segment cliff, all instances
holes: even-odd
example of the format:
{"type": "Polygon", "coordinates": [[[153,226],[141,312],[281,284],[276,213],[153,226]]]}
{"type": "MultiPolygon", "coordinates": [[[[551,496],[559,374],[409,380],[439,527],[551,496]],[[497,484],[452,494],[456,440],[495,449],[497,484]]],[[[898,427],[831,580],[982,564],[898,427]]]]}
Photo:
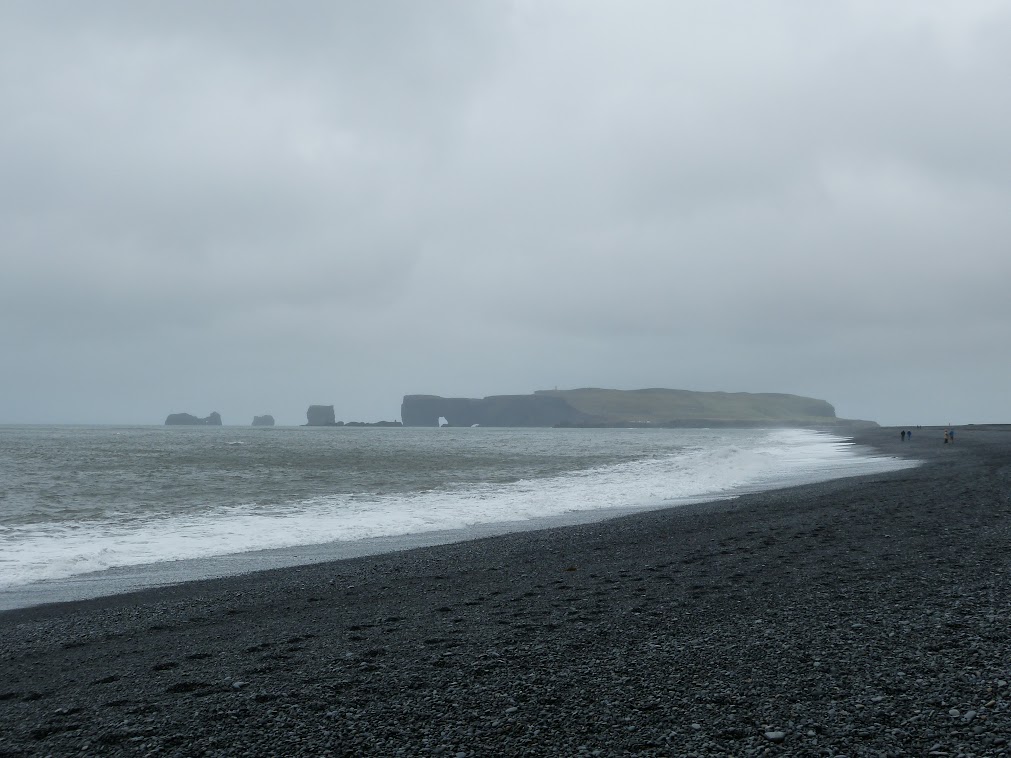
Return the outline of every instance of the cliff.
{"type": "Polygon", "coordinates": [[[271,427],[275,425],[275,420],[273,416],[269,414],[259,416],[254,416],[252,423],[252,426],[269,426],[271,427]]]}
{"type": "Polygon", "coordinates": [[[439,426],[439,417],[444,417],[451,426],[533,427],[592,421],[590,417],[575,409],[563,399],[537,395],[512,395],[492,396],[481,399],[459,398],[446,398],[430,395],[409,395],[404,397],[401,409],[401,417],[404,426],[439,426]]]}
{"type": "Polygon", "coordinates": [[[656,388],[629,391],[586,388],[573,390],[538,391],[530,395],[492,396],[480,399],[462,398],[447,398],[431,395],[408,395],[403,398],[401,417],[405,426],[437,426],[441,416],[452,426],[497,426],[504,427],[565,426],[721,427],[806,426],[828,427],[859,424],[874,426],[873,422],[856,422],[837,418],[833,406],[826,401],[808,397],[776,393],[745,393],[701,392],[656,388]]]}
{"type": "Polygon", "coordinates": [[[625,391],[593,388],[570,390],[538,391],[535,395],[562,399],[581,412],[596,419],[601,423],[637,422],[660,425],[686,425],[686,421],[702,424],[726,425],[728,421],[750,426],[771,423],[779,424],[788,423],[833,424],[838,422],[834,407],[826,401],[808,397],[777,393],[750,393],[702,392],[657,388],[625,391]]]}
{"type": "Polygon", "coordinates": [[[216,412],[212,412],[210,415],[202,419],[187,413],[181,413],[171,414],[166,418],[165,425],[184,425],[207,426],[222,426],[221,416],[216,412]]]}
{"type": "Polygon", "coordinates": [[[307,411],[307,426],[336,426],[335,412],[333,405],[323,406],[325,405],[310,405],[307,411]]]}

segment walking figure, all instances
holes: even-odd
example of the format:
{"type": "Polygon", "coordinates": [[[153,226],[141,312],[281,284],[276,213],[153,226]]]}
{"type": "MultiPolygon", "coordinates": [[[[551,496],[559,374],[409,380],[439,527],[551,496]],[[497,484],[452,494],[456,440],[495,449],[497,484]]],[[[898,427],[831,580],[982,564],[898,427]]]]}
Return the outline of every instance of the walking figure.
{"type": "Polygon", "coordinates": [[[944,442],[945,444],[949,443],[949,431],[945,429],[944,436],[944,442]]]}
{"type": "Polygon", "coordinates": [[[904,430],[902,430],[900,436],[902,441],[904,441],[906,440],[907,432],[904,430]]]}

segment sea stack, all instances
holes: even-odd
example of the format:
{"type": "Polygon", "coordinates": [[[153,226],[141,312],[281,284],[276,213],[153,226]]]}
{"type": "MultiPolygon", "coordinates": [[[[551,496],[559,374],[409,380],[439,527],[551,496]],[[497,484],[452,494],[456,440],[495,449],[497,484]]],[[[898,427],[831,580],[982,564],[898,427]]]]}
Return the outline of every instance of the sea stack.
{"type": "Polygon", "coordinates": [[[252,426],[266,426],[271,427],[275,425],[275,421],[273,416],[269,414],[259,416],[254,416],[252,423],[252,426]]]}
{"type": "Polygon", "coordinates": [[[335,412],[333,405],[310,405],[307,411],[307,426],[336,426],[335,412]]]}
{"type": "Polygon", "coordinates": [[[221,426],[222,422],[220,414],[216,412],[212,412],[206,418],[199,418],[191,414],[185,413],[179,413],[171,414],[166,418],[165,425],[181,425],[204,426],[221,426]]]}

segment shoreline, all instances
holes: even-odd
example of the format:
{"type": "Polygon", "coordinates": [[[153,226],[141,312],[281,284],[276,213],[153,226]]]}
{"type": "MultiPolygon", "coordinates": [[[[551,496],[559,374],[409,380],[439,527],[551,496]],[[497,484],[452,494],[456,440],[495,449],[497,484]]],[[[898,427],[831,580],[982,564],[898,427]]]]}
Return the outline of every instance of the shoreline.
{"type": "Polygon", "coordinates": [[[0,613],[0,755],[134,754],[491,755],[819,755],[926,754],[1007,755],[1011,721],[1011,669],[1006,656],[1011,636],[1011,430],[958,427],[958,443],[943,446],[933,429],[915,429],[913,442],[900,443],[897,428],[858,433],[853,442],[927,461],[921,467],[744,495],[734,499],[648,511],[600,522],[502,535],[439,546],[268,571],[0,613]]]}
{"type": "MultiPolygon", "coordinates": [[[[140,564],[131,564],[0,588],[0,612],[41,605],[74,602],[195,581],[239,575],[261,571],[342,560],[497,536],[514,532],[534,531],[606,521],[626,515],[731,499],[757,492],[796,487],[825,480],[817,472],[777,482],[769,482],[657,504],[629,505],[575,511],[514,521],[482,522],[463,527],[405,534],[387,535],[354,540],[308,544],[140,564]]],[[[874,468],[870,457],[881,457],[879,448],[854,442],[866,468],[874,468]]],[[[872,470],[845,474],[836,478],[873,475],[872,470]]],[[[849,440],[837,430],[811,429],[849,440]]],[[[909,458],[892,454],[888,458],[909,458]]]]}

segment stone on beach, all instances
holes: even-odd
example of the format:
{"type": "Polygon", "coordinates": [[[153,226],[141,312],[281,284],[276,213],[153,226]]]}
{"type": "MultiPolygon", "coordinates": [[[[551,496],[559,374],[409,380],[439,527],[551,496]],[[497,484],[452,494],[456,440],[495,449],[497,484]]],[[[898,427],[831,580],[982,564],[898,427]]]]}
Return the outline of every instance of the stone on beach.
{"type": "MultiPolygon", "coordinates": [[[[187,584],[108,598],[0,612],[0,755],[133,754],[456,755],[926,755],[1007,756],[1011,719],[1006,657],[1011,638],[1011,431],[965,432],[956,447],[916,469],[829,482],[581,525],[187,584]]],[[[885,429],[857,440],[900,455],[898,436],[885,429]]]]}

